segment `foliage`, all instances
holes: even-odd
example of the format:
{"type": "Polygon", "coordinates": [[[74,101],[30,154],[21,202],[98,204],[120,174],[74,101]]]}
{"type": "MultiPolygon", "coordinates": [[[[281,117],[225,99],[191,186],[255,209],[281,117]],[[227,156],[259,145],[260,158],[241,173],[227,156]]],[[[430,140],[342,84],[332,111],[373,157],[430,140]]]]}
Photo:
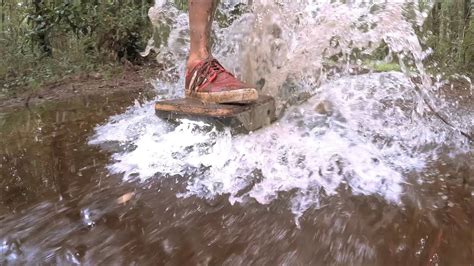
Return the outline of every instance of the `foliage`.
{"type": "Polygon", "coordinates": [[[145,48],[146,42],[151,37],[151,26],[147,17],[147,12],[153,0],[24,0],[1,0],[0,49],[3,59],[0,65],[0,85],[4,88],[28,85],[33,86],[37,83],[73,72],[99,68],[127,60],[133,62],[139,62],[141,58],[138,53],[145,48]]]}
{"type": "Polygon", "coordinates": [[[389,62],[389,63],[381,61],[370,61],[366,63],[363,65],[367,65],[371,67],[374,71],[379,72],[397,71],[401,71],[401,68],[399,64],[394,62],[389,62]]]}
{"type": "MultiPolygon", "coordinates": [[[[166,39],[170,31],[168,23],[164,20],[160,28],[152,27],[147,17],[147,12],[154,0],[0,0],[0,51],[2,58],[0,65],[0,93],[13,87],[37,86],[43,81],[60,78],[66,74],[80,71],[101,70],[112,67],[122,61],[140,62],[139,52],[143,50],[150,36],[154,35],[156,43],[166,39]]],[[[434,5],[419,33],[425,41],[426,46],[434,49],[428,60],[438,69],[449,72],[466,72],[473,76],[474,62],[474,23],[471,18],[474,3],[470,0],[418,0],[428,6],[434,1],[434,5]]],[[[217,10],[216,19],[220,26],[225,27],[241,14],[247,6],[238,3],[230,13],[223,13],[217,10]]],[[[387,54],[387,47],[383,45],[366,59],[355,53],[356,57],[373,62],[379,62],[385,59],[387,54]]],[[[174,4],[181,10],[187,10],[187,0],[173,0],[174,4]]],[[[399,66],[378,64],[377,69],[395,69],[399,66]]],[[[394,63],[397,58],[392,58],[394,63]]]]}
{"type": "MultiPolygon", "coordinates": [[[[424,24],[421,28],[415,27],[417,34],[423,42],[425,49],[432,48],[432,53],[428,56],[424,62],[430,71],[437,73],[444,73],[448,75],[455,74],[466,74],[474,78],[474,22],[471,18],[474,4],[471,0],[419,0],[421,10],[429,12],[424,24]]],[[[382,71],[399,70],[400,68],[396,54],[389,54],[389,49],[383,41],[380,46],[368,55],[360,53],[361,52],[354,48],[354,54],[352,59],[363,59],[364,65],[376,71],[382,71]]],[[[409,2],[406,11],[407,20],[415,17],[413,8],[414,4],[409,2]]]]}
{"type": "Polygon", "coordinates": [[[136,59],[138,55],[138,49],[143,48],[144,42],[144,35],[149,34],[149,26],[146,14],[148,9],[152,1],[137,0],[91,1],[82,0],[78,1],[67,0],[47,2],[42,0],[33,0],[33,4],[29,5],[27,11],[27,19],[30,30],[28,40],[39,46],[42,52],[51,55],[51,50],[54,48],[52,42],[65,36],[74,38],[78,40],[86,39],[90,46],[85,48],[103,50],[112,53],[118,58],[136,59]]]}
{"type": "Polygon", "coordinates": [[[426,37],[426,45],[434,50],[430,59],[437,64],[443,70],[454,72],[462,71],[469,72],[472,76],[472,69],[474,69],[474,23],[472,19],[472,11],[474,7],[474,3],[470,0],[436,0],[423,27],[423,30],[426,37]]]}

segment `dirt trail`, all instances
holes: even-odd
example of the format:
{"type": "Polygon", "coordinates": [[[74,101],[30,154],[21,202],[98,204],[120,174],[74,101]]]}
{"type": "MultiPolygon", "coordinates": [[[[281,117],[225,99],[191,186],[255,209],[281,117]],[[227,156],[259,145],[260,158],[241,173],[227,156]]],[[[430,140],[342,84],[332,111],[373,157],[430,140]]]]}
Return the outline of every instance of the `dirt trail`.
{"type": "Polygon", "coordinates": [[[47,102],[58,101],[64,101],[75,97],[82,96],[100,95],[103,96],[118,92],[130,91],[133,94],[140,94],[153,95],[153,87],[151,84],[153,77],[153,73],[160,71],[159,66],[133,66],[124,66],[120,72],[110,77],[106,77],[99,73],[79,74],[46,84],[34,91],[30,90],[15,96],[0,98],[0,112],[6,112],[9,110],[21,107],[30,107],[47,102]]]}

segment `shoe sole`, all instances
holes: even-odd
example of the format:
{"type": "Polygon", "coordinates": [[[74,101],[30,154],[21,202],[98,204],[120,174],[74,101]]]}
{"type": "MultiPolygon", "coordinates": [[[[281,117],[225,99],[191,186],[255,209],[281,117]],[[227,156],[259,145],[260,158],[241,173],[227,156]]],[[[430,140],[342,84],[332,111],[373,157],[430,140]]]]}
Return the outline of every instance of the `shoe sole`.
{"type": "Polygon", "coordinates": [[[250,103],[256,101],[258,98],[258,93],[256,89],[252,88],[246,88],[242,89],[227,91],[207,93],[201,92],[190,93],[186,93],[186,97],[195,98],[207,103],[222,103],[220,104],[229,103],[250,103]]]}

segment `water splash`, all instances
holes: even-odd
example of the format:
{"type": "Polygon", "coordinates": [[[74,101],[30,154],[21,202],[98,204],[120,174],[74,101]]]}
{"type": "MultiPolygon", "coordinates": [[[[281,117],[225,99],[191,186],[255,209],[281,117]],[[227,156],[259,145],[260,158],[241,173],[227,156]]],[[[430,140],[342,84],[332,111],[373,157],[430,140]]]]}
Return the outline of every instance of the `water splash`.
{"type": "MultiPolygon", "coordinates": [[[[243,136],[231,136],[229,129],[220,130],[208,124],[184,119],[178,126],[172,126],[154,116],[153,103],[133,107],[123,114],[111,118],[107,124],[98,127],[90,143],[102,145],[113,142],[122,147],[114,152],[109,170],[113,173],[123,174],[125,180],[134,179],[165,178],[170,175],[180,175],[187,188],[177,196],[196,196],[207,198],[227,194],[231,203],[252,199],[262,204],[268,204],[279,197],[280,191],[292,194],[288,204],[297,219],[309,208],[318,207],[322,198],[337,194],[340,189],[350,191],[356,195],[377,195],[392,203],[400,203],[406,173],[423,171],[427,161],[437,158],[439,149],[450,147],[452,154],[469,152],[469,143],[459,133],[426,113],[426,91],[435,89],[421,63],[426,54],[421,47],[411,22],[405,16],[409,1],[366,5],[361,2],[342,4],[319,1],[282,1],[276,4],[271,1],[255,1],[251,7],[252,13],[243,13],[228,26],[221,28],[215,25],[216,42],[215,55],[229,68],[249,81],[266,83],[262,90],[277,97],[280,111],[291,105],[278,122],[262,130],[243,136]],[[360,58],[353,58],[355,49],[369,54],[383,42],[387,43],[391,52],[397,55],[404,72],[375,73],[351,76],[354,66],[360,66],[360,58]],[[409,66],[413,61],[424,90],[412,81],[412,70],[409,66]],[[336,68],[326,72],[324,66],[328,58],[335,57],[336,68]],[[294,105],[302,95],[312,96],[305,104],[294,105]]],[[[182,96],[184,65],[187,48],[187,16],[168,3],[160,2],[149,13],[164,16],[172,25],[167,42],[156,48],[158,58],[166,67],[155,85],[161,95],[157,98],[182,96]]],[[[414,17],[415,25],[421,23],[425,13],[416,11],[414,17]]],[[[223,11],[229,15],[236,5],[225,3],[223,11]]]]}
{"type": "Polygon", "coordinates": [[[175,129],[154,116],[151,105],[131,109],[126,113],[112,118],[110,123],[97,128],[97,133],[91,144],[97,144],[106,141],[117,141],[126,146],[133,144],[134,148],[115,153],[109,169],[113,173],[124,174],[124,179],[139,178],[143,180],[170,175],[191,176],[186,182],[186,191],[181,196],[197,195],[206,199],[227,193],[231,203],[241,202],[250,197],[262,204],[267,204],[278,197],[279,192],[297,190],[289,205],[297,217],[301,216],[308,207],[318,207],[320,195],[335,195],[338,188],[344,187],[351,190],[353,194],[378,195],[393,203],[399,203],[402,191],[403,175],[410,171],[422,171],[428,159],[436,155],[436,148],[429,148],[433,145],[450,145],[464,151],[468,148],[467,143],[457,142],[456,133],[429,119],[412,119],[411,111],[415,103],[413,85],[400,73],[382,73],[340,78],[321,87],[321,94],[302,105],[291,108],[279,122],[267,128],[248,135],[233,137],[228,130],[220,131],[211,125],[184,119],[175,129]],[[331,107],[317,113],[314,107],[323,104],[331,107]],[[386,91],[379,90],[382,86],[386,91]]]}

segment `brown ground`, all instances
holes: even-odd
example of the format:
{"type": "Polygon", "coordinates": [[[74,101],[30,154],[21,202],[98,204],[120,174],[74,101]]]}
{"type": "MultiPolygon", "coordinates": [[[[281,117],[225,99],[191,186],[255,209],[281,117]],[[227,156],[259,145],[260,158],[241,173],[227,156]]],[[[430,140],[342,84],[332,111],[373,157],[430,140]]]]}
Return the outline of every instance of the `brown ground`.
{"type": "Polygon", "coordinates": [[[29,107],[51,101],[64,101],[79,96],[102,95],[106,95],[117,92],[124,91],[129,91],[135,94],[153,94],[153,88],[151,84],[154,74],[160,70],[158,66],[154,65],[139,66],[133,65],[125,65],[109,78],[99,73],[94,73],[78,74],[66,77],[60,80],[48,83],[33,91],[29,90],[14,96],[0,96],[0,111],[21,107],[29,107]]]}

